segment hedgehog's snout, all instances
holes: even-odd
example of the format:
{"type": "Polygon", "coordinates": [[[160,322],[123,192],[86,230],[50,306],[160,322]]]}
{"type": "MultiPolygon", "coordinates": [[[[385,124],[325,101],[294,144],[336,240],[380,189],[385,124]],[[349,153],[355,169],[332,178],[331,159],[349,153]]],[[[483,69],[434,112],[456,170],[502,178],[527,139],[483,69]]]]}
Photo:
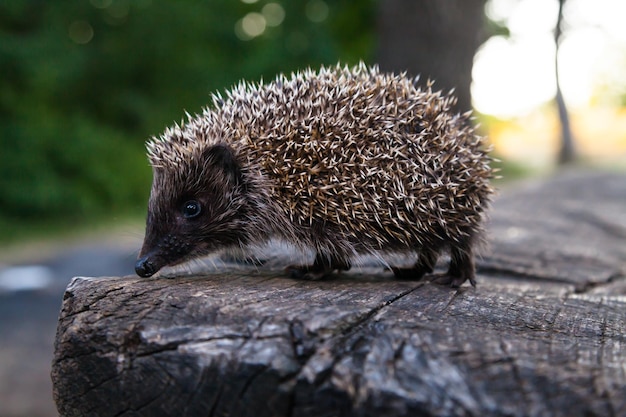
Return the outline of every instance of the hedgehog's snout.
{"type": "Polygon", "coordinates": [[[137,260],[135,267],[135,272],[141,277],[149,277],[155,274],[159,269],[150,258],[149,256],[145,256],[137,260]]]}
{"type": "Polygon", "coordinates": [[[144,245],[135,266],[135,272],[141,277],[149,277],[155,274],[163,267],[175,265],[185,260],[192,248],[191,244],[173,234],[168,234],[160,238],[153,246],[154,237],[153,233],[148,232],[144,245]]]}

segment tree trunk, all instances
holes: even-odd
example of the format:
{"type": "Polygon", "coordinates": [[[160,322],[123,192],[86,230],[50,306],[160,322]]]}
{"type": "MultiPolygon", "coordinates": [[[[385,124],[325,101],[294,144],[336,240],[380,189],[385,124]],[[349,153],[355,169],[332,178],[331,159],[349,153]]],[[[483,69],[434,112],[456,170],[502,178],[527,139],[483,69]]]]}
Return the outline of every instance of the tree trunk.
{"type": "Polygon", "coordinates": [[[562,34],[563,8],[566,0],[559,0],[559,8],[555,34],[555,67],[556,93],[556,101],[561,129],[561,144],[558,157],[558,163],[562,165],[570,164],[576,161],[576,154],[573,135],[568,112],[561,88],[559,72],[559,52],[562,34]]]}
{"type": "Polygon", "coordinates": [[[490,230],[493,252],[478,261],[478,288],[466,286],[456,290],[420,281],[393,281],[388,273],[369,265],[324,282],[304,282],[283,278],[274,268],[287,260],[273,257],[266,266],[251,267],[222,265],[206,274],[173,278],[75,278],[66,291],[58,326],[52,370],[54,397],[61,416],[566,416],[626,416],[626,206],[626,176],[603,174],[569,174],[545,183],[517,187],[495,202],[490,230]]]}
{"type": "Polygon", "coordinates": [[[457,111],[464,112],[472,108],[470,91],[473,61],[476,50],[484,40],[484,10],[485,0],[379,0],[378,31],[379,38],[378,59],[381,69],[392,71],[406,71],[414,75],[421,75],[423,81],[429,78],[434,80],[436,88],[448,91],[454,88],[458,100],[457,111]]]}

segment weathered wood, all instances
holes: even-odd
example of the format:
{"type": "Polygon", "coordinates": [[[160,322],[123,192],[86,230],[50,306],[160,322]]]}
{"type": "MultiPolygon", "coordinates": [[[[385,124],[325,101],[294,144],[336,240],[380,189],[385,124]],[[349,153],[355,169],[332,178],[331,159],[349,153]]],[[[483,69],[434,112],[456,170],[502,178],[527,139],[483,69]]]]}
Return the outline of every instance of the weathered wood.
{"type": "Polygon", "coordinates": [[[61,416],[398,416],[402,415],[517,416],[626,416],[626,176],[614,174],[567,174],[543,183],[538,182],[508,190],[495,202],[490,227],[491,252],[478,262],[478,287],[453,290],[425,282],[393,281],[390,275],[366,267],[325,282],[300,282],[284,278],[272,267],[226,267],[200,276],[146,279],[134,278],[75,278],[67,289],[59,321],[52,374],[56,402],[61,416]]]}

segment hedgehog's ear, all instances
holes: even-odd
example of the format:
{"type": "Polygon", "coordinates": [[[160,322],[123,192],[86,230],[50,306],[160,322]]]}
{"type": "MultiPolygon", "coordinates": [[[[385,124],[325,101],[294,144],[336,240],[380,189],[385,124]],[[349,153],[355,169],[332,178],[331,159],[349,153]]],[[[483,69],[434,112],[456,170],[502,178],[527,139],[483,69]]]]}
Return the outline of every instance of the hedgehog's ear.
{"type": "Polygon", "coordinates": [[[240,164],[237,160],[233,150],[231,147],[225,144],[217,144],[204,151],[204,160],[206,161],[211,160],[213,166],[218,167],[223,171],[225,176],[237,185],[242,184],[243,180],[240,164]]]}

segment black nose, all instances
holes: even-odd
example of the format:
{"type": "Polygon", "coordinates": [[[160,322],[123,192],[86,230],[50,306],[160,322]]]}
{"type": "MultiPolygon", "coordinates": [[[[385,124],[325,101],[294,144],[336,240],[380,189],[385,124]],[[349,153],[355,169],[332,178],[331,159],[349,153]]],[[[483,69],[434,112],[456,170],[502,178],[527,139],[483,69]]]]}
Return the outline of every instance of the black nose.
{"type": "Polygon", "coordinates": [[[155,274],[158,270],[154,263],[149,260],[147,256],[138,260],[135,265],[135,272],[141,277],[149,277],[155,274]]]}

